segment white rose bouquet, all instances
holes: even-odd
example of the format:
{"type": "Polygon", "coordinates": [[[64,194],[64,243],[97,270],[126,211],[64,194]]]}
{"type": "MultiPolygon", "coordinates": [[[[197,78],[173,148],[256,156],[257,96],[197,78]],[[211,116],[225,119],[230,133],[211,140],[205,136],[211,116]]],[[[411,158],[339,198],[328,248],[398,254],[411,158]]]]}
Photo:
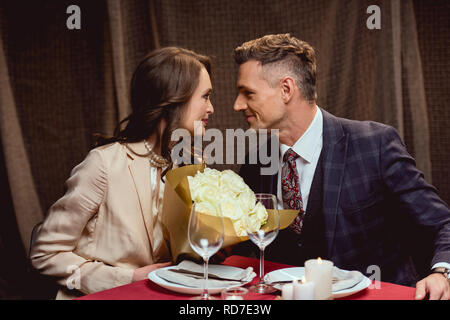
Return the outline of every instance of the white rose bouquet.
{"type": "Polygon", "coordinates": [[[241,237],[247,235],[246,229],[254,232],[260,229],[261,225],[265,224],[268,218],[268,214],[264,206],[260,203],[256,203],[255,195],[242,178],[231,170],[220,171],[213,169],[205,168],[203,172],[199,171],[193,176],[187,176],[192,200],[196,203],[196,209],[200,212],[217,216],[220,208],[224,218],[231,218],[236,234],[241,237]]]}
{"type": "MultiPolygon", "coordinates": [[[[230,170],[220,171],[208,168],[203,165],[190,165],[170,170],[165,177],[165,185],[161,221],[163,225],[163,236],[171,250],[172,259],[175,263],[185,255],[200,258],[191,248],[188,239],[188,225],[192,202],[196,202],[197,210],[210,214],[213,222],[220,206],[224,220],[225,237],[222,247],[227,247],[248,240],[246,232],[247,227],[251,230],[258,230],[262,224],[266,223],[269,213],[261,204],[255,204],[256,200],[254,193],[245,183],[241,177],[230,170]]],[[[297,210],[280,210],[280,230],[288,227],[297,215],[297,210]]]]}

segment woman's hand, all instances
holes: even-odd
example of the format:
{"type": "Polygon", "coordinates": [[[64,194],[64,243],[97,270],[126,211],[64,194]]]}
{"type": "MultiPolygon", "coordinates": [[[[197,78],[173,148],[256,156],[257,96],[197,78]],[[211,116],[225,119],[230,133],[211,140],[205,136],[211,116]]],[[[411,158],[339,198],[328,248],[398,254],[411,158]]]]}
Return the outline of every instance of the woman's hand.
{"type": "Polygon", "coordinates": [[[132,280],[133,282],[142,280],[147,279],[147,275],[154,270],[171,265],[171,261],[168,262],[151,264],[137,269],[135,269],[132,280]]]}

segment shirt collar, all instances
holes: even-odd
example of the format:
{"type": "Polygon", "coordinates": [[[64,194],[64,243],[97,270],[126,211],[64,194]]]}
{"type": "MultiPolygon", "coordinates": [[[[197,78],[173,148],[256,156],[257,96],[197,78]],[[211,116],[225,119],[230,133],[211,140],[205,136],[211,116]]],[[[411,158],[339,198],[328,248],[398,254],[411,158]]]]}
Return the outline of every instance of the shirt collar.
{"type": "Polygon", "coordinates": [[[289,148],[292,148],[298,155],[309,163],[312,161],[314,153],[316,147],[319,143],[323,133],[323,116],[320,109],[316,104],[316,113],[314,118],[308,128],[305,132],[295,143],[292,147],[282,144],[280,144],[280,149],[282,157],[289,148]]]}

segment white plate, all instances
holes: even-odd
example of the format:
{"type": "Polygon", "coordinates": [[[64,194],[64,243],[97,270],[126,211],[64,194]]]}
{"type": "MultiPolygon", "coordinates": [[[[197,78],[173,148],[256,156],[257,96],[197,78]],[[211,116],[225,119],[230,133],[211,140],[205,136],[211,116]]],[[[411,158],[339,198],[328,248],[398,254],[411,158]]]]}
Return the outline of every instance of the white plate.
{"type": "MultiPolygon", "coordinates": [[[[185,294],[189,294],[194,295],[202,293],[202,288],[196,288],[188,287],[183,285],[170,282],[163,279],[156,274],[157,269],[148,274],[148,279],[162,287],[167,289],[173,291],[185,294]]],[[[226,286],[222,287],[208,288],[209,294],[217,294],[226,288],[231,288],[243,286],[249,283],[253,279],[242,283],[238,285],[229,287],[226,286]]],[[[221,269],[229,269],[231,272],[234,268],[235,271],[239,271],[235,269],[244,270],[236,267],[221,265],[220,266],[221,269]]],[[[215,265],[209,265],[207,268],[213,272],[215,265]]],[[[169,269],[176,268],[176,266],[170,266],[163,269],[169,269]]]]}
{"type": "MultiPolygon", "coordinates": [[[[290,268],[279,269],[266,274],[266,278],[269,274],[274,279],[286,279],[290,276],[294,279],[301,279],[305,275],[305,271],[304,267],[294,267],[290,268]]],[[[358,284],[351,288],[332,292],[333,297],[334,299],[348,296],[356,293],[365,289],[371,284],[371,280],[363,275],[363,280],[358,283],[358,284]]],[[[274,285],[277,289],[281,290],[281,285],[274,285]]],[[[343,270],[342,271],[348,272],[350,271],[343,270]]]]}

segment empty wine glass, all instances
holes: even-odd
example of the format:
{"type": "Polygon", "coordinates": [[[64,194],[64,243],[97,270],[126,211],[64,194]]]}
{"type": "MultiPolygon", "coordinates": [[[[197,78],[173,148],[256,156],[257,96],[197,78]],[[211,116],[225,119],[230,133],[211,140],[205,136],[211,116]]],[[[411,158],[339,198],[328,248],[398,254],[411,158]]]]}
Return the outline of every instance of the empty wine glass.
{"type": "Polygon", "coordinates": [[[204,259],[204,279],[202,287],[202,294],[199,296],[193,297],[194,300],[216,300],[216,298],[209,296],[208,289],[207,283],[208,279],[208,260],[213,255],[221,248],[224,240],[224,229],[223,218],[219,212],[219,216],[214,216],[196,211],[196,204],[193,203],[190,215],[188,233],[188,237],[191,248],[204,259]]]}
{"type": "Polygon", "coordinates": [[[249,287],[249,291],[264,294],[274,292],[277,290],[272,286],[265,283],[264,278],[264,249],[277,237],[280,226],[280,218],[277,205],[277,200],[275,196],[271,194],[257,193],[255,195],[256,199],[256,203],[259,203],[265,207],[268,214],[267,222],[260,227],[259,230],[251,230],[247,229],[247,233],[250,240],[258,246],[260,250],[260,268],[259,275],[260,279],[259,284],[249,287]]]}

